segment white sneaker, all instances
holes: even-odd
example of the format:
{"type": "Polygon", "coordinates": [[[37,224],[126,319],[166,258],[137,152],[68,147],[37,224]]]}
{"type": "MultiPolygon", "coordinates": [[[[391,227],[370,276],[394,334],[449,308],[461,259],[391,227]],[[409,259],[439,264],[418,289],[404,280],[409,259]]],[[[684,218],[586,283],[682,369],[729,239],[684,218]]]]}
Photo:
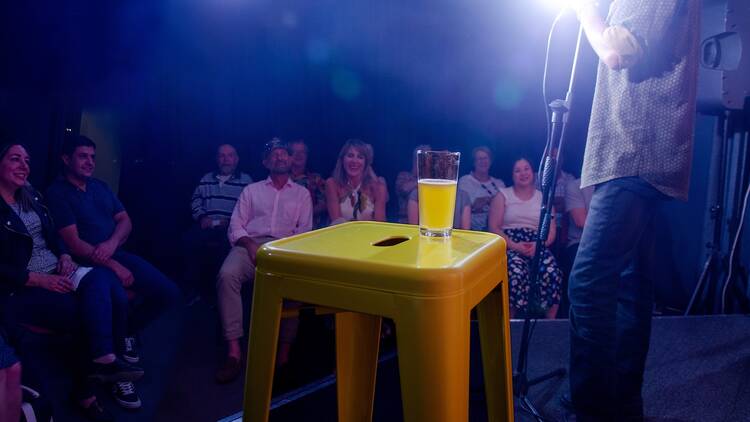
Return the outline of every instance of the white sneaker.
{"type": "Polygon", "coordinates": [[[137,409],[141,407],[142,403],[136,391],[133,383],[128,381],[117,382],[112,385],[112,392],[115,400],[118,404],[127,409],[137,409]]]}
{"type": "Polygon", "coordinates": [[[125,345],[125,349],[122,356],[124,360],[130,363],[134,364],[139,362],[139,355],[136,347],[137,345],[137,341],[135,337],[125,337],[124,340],[125,345]]]}

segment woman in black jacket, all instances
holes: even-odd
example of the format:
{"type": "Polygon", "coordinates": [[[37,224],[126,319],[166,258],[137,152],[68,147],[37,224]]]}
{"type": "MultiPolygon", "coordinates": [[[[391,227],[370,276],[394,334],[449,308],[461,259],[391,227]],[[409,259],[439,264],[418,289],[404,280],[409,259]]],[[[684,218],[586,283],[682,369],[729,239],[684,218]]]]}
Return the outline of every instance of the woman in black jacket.
{"type": "MultiPolygon", "coordinates": [[[[18,144],[0,145],[0,291],[0,307],[3,311],[4,324],[13,330],[20,325],[35,326],[74,334],[81,355],[88,380],[106,382],[133,381],[143,376],[143,370],[116,357],[115,345],[122,345],[128,309],[127,297],[119,280],[109,269],[95,267],[83,275],[86,269],[80,269],[63,249],[55,231],[47,208],[42,204],[40,195],[31,188],[27,181],[30,173],[29,156],[24,147],[18,144]]],[[[76,395],[86,414],[93,420],[112,420],[111,415],[101,408],[86,383],[79,380],[76,395]]]]}

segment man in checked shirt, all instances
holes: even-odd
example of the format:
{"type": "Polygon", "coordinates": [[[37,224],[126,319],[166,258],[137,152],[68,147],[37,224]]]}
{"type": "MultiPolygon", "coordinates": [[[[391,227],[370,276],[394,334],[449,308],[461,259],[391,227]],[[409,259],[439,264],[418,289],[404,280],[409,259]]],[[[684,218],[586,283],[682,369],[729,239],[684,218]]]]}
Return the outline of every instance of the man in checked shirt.
{"type": "Polygon", "coordinates": [[[700,0],[614,0],[605,21],[592,0],[578,0],[575,9],[590,43],[600,59],[582,174],[582,187],[596,186],[570,280],[571,324],[570,384],[572,408],[578,421],[643,420],[642,386],[645,361],[649,346],[653,291],[649,269],[653,264],[653,216],[660,203],[669,199],[687,200],[692,154],[698,58],[700,0]]]}

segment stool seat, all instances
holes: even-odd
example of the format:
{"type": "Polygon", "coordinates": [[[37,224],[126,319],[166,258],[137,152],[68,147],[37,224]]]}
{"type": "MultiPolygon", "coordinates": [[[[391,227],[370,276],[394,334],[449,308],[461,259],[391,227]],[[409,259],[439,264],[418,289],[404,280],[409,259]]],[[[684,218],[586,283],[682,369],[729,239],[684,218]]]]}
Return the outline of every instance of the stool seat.
{"type": "Polygon", "coordinates": [[[258,251],[250,329],[246,378],[244,421],[267,421],[282,300],[287,299],[340,310],[336,315],[337,389],[339,421],[371,421],[380,332],[381,317],[389,317],[395,322],[405,421],[468,421],[469,338],[471,310],[476,306],[479,321],[488,412],[491,421],[513,421],[505,241],[491,233],[455,230],[448,240],[420,237],[417,226],[374,222],[351,222],[267,243],[258,251]]]}

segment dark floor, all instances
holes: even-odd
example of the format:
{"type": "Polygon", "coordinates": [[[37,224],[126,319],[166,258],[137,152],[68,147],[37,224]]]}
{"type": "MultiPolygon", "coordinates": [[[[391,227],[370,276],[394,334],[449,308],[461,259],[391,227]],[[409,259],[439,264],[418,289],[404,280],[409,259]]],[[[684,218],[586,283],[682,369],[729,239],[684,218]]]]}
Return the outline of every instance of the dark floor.
{"type": "MultiPolygon", "coordinates": [[[[688,421],[750,421],[750,316],[716,316],[712,317],[661,317],[654,320],[651,351],[648,359],[644,394],[647,420],[667,422],[688,421]]],[[[235,414],[242,408],[242,380],[222,387],[213,382],[214,365],[219,357],[215,311],[200,303],[187,311],[185,327],[186,336],[176,360],[178,370],[168,384],[154,420],[162,421],[215,421],[235,414]]],[[[539,321],[536,327],[529,356],[529,377],[535,376],[566,365],[568,350],[567,320],[539,321]]],[[[336,421],[335,383],[311,394],[278,407],[271,412],[271,421],[336,421]]],[[[397,359],[385,359],[379,368],[374,415],[374,421],[401,421],[397,359]]],[[[549,381],[532,389],[530,397],[543,413],[554,420],[563,417],[557,399],[567,391],[567,378],[560,378],[549,381]]],[[[486,420],[481,389],[480,368],[472,366],[471,421],[486,420]]],[[[512,323],[514,350],[517,346],[521,324],[512,323]]],[[[517,420],[532,420],[524,414],[517,413],[517,420]]],[[[472,344],[473,362],[478,360],[476,349],[472,344]]],[[[386,345],[383,352],[392,350],[386,345]]]]}
{"type": "MultiPolygon", "coordinates": [[[[716,316],[712,317],[661,317],[654,320],[651,351],[648,360],[644,393],[646,412],[650,421],[672,422],[683,421],[750,421],[750,316],[716,316]]],[[[99,392],[105,406],[116,414],[118,421],[216,421],[235,414],[242,409],[242,377],[232,384],[220,386],[214,382],[214,372],[222,353],[216,310],[202,301],[195,305],[161,319],[143,333],[142,357],[146,375],[137,385],[144,404],[142,409],[132,413],[118,408],[104,387],[99,392]]],[[[324,377],[326,370],[332,367],[333,352],[329,321],[312,318],[304,321],[301,328],[309,334],[296,351],[297,371],[304,377],[287,383],[286,387],[324,377]]],[[[566,366],[568,343],[567,320],[539,321],[536,327],[529,356],[529,377],[566,366]]],[[[49,381],[46,387],[54,402],[56,422],[83,421],[66,395],[70,385],[64,354],[59,354],[64,346],[46,339],[31,339],[48,344],[44,352],[49,362],[39,368],[49,381]]],[[[271,421],[336,421],[335,383],[330,382],[313,393],[280,405],[271,412],[271,421]]],[[[401,409],[397,362],[392,343],[386,341],[383,347],[384,359],[379,368],[374,415],[374,421],[401,421],[401,409]]],[[[558,378],[533,388],[530,397],[543,413],[553,420],[562,418],[558,398],[567,391],[567,378],[558,378]]],[[[471,421],[486,420],[476,345],[472,344],[471,421]]],[[[521,329],[521,322],[512,322],[513,344],[516,349],[521,329]]],[[[531,420],[528,416],[517,412],[517,420],[531,420]]]]}

